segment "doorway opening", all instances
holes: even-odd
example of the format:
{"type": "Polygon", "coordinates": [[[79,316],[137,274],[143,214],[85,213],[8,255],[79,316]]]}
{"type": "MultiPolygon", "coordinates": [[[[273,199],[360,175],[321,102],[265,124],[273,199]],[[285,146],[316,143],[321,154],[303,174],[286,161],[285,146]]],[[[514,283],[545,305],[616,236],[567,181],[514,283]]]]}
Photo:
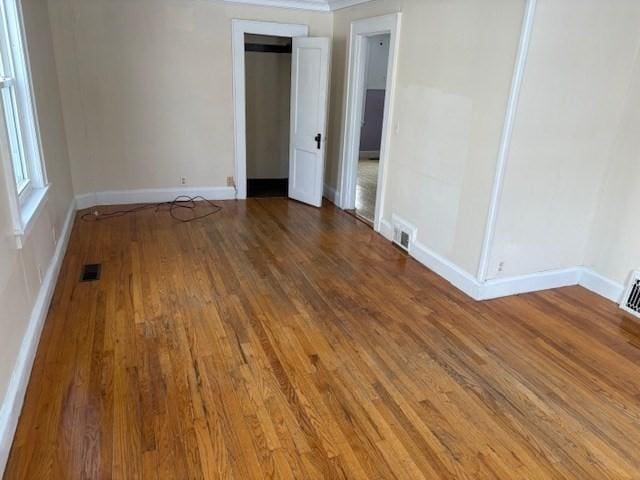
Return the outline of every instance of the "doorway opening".
{"type": "Polygon", "coordinates": [[[373,226],[379,177],[379,165],[383,126],[389,51],[390,34],[383,34],[366,37],[366,53],[365,76],[362,101],[363,109],[360,134],[356,189],[355,214],[373,226]]]}
{"type": "Polygon", "coordinates": [[[401,13],[354,21],[351,25],[348,71],[348,84],[346,104],[345,132],[343,143],[339,205],[373,227],[375,231],[380,231],[385,193],[385,179],[391,130],[395,81],[401,13]]]}
{"type": "Polygon", "coordinates": [[[290,117],[292,38],[266,35],[245,34],[245,83],[246,115],[246,157],[247,197],[287,197],[289,178],[289,141],[290,117]]]}
{"type": "MultiPolygon", "coordinates": [[[[247,199],[247,175],[248,133],[254,137],[261,134],[258,121],[247,130],[247,115],[255,113],[252,109],[255,105],[247,105],[247,93],[253,86],[247,86],[246,68],[247,58],[246,45],[254,43],[250,50],[289,48],[281,43],[283,37],[291,40],[290,69],[289,123],[288,140],[289,145],[287,198],[321,208],[324,181],[330,62],[331,54],[331,40],[327,37],[308,37],[308,25],[287,24],[236,19],[232,21],[232,50],[233,64],[235,175],[227,181],[235,186],[237,199],[247,199]],[[277,37],[267,42],[264,37],[277,37]]],[[[269,174],[265,177],[252,171],[251,175],[266,189],[278,188],[278,181],[282,186],[283,173],[269,174]],[[265,187],[263,180],[275,180],[265,187]]],[[[254,161],[262,168],[261,157],[265,148],[250,146],[254,151],[254,161]]],[[[256,85],[265,91],[262,78],[255,78],[256,85]]],[[[281,122],[278,135],[285,134],[285,124],[281,122]]],[[[281,152],[276,154],[281,158],[285,157],[281,152]]]]}
{"type": "Polygon", "coordinates": [[[247,173],[247,142],[249,138],[247,134],[247,112],[248,108],[246,95],[248,90],[245,84],[247,79],[246,71],[246,35],[256,36],[248,38],[260,39],[258,45],[266,37],[286,38],[290,39],[308,36],[308,26],[301,24],[292,24],[234,19],[232,23],[232,53],[233,75],[234,111],[234,160],[235,165],[233,183],[236,189],[236,199],[246,199],[248,190],[247,173]]]}

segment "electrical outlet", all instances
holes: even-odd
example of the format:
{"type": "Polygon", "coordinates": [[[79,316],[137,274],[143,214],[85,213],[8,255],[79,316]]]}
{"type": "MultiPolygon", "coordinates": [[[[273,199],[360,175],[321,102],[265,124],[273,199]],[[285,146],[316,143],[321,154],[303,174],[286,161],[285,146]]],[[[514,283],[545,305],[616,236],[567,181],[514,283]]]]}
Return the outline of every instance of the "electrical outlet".
{"type": "Polygon", "coordinates": [[[181,185],[187,185],[187,177],[181,177],[181,185]]]}
{"type": "Polygon", "coordinates": [[[505,262],[503,261],[501,261],[498,266],[498,272],[503,272],[505,267],[505,262]]]}
{"type": "Polygon", "coordinates": [[[227,177],[227,186],[234,187],[235,187],[235,181],[234,177],[227,177]]]}

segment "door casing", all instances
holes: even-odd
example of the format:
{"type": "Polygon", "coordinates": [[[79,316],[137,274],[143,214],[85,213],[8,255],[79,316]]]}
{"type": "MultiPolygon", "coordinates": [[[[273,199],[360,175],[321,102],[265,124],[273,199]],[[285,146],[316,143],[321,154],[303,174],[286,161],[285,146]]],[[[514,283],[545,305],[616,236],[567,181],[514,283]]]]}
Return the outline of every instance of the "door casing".
{"type": "Polygon", "coordinates": [[[246,126],[245,53],[245,34],[255,34],[285,37],[308,37],[309,29],[308,25],[300,24],[293,24],[234,19],[232,25],[233,88],[234,110],[234,148],[235,166],[234,179],[236,191],[236,199],[247,199],[246,184],[247,180],[246,173],[246,126]]]}
{"type": "Polygon", "coordinates": [[[374,230],[380,233],[386,190],[386,182],[393,121],[393,116],[402,13],[398,13],[353,21],[351,25],[348,58],[348,73],[346,105],[344,122],[345,128],[341,148],[341,162],[338,201],[338,206],[343,209],[354,209],[355,203],[360,133],[365,84],[366,54],[367,37],[382,34],[390,34],[390,39],[383,126],[374,223],[374,230]]]}

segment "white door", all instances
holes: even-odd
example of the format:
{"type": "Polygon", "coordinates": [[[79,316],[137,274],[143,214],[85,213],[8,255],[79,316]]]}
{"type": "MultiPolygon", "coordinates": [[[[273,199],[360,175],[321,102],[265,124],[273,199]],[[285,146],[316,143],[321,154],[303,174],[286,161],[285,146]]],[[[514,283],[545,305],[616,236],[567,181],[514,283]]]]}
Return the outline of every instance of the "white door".
{"type": "Polygon", "coordinates": [[[292,62],[291,115],[289,191],[290,198],[319,207],[322,203],[325,164],[327,111],[329,80],[330,43],[328,38],[294,37],[293,41],[292,62]]]}

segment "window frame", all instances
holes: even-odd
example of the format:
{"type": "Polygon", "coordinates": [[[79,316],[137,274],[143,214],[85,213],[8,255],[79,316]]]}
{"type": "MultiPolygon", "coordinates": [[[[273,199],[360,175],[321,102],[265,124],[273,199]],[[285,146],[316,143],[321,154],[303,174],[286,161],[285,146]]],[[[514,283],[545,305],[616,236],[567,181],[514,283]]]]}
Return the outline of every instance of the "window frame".
{"type": "Polygon", "coordinates": [[[24,236],[26,236],[46,199],[49,188],[43,157],[40,133],[26,38],[21,5],[21,0],[0,0],[0,51],[2,71],[0,75],[1,92],[0,111],[4,118],[7,147],[0,153],[10,195],[9,201],[18,247],[20,247],[24,236]],[[18,184],[18,175],[26,177],[22,185],[18,184]],[[9,102],[6,96],[10,97],[9,112],[6,107],[9,102]],[[17,167],[24,173],[16,174],[17,167]]]}

